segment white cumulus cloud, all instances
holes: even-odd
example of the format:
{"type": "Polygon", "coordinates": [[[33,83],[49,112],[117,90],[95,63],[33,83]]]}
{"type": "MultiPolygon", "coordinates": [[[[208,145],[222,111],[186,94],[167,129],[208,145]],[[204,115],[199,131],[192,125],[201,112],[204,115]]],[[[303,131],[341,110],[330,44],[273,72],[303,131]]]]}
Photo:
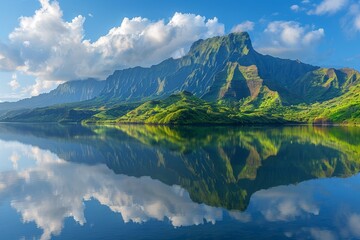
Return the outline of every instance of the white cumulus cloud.
{"type": "Polygon", "coordinates": [[[300,11],[301,7],[300,9],[300,6],[295,4],[296,5],[293,5],[289,8],[293,11],[296,12],[300,11]]]}
{"type": "Polygon", "coordinates": [[[308,14],[320,15],[329,14],[333,14],[341,10],[347,5],[348,1],[349,0],[323,0],[322,2],[315,7],[315,9],[309,11],[308,14]]]}
{"type": "Polygon", "coordinates": [[[304,26],[297,22],[293,21],[273,21],[275,22],[270,22],[264,31],[263,36],[257,44],[259,51],[266,54],[275,55],[280,57],[293,58],[297,58],[314,50],[316,46],[325,35],[325,30],[322,28],[315,29],[314,27],[304,26]]]}
{"type": "Polygon", "coordinates": [[[246,21],[237,25],[232,28],[231,32],[245,32],[252,31],[254,29],[255,23],[251,21],[246,21]]]}
{"type": "Polygon", "coordinates": [[[12,78],[8,84],[11,88],[13,91],[18,89],[20,86],[20,84],[17,79],[17,75],[15,72],[12,76],[12,78]]]}
{"type": "Polygon", "coordinates": [[[104,78],[115,70],[135,66],[150,66],[172,56],[181,56],[190,46],[196,40],[224,34],[224,25],[218,22],[218,18],[207,19],[203,16],[193,14],[175,13],[169,21],[163,20],[153,21],[143,17],[124,18],[120,26],[114,27],[104,36],[93,42],[86,40],[84,27],[85,17],[80,15],[69,21],[65,21],[58,1],[40,0],[41,8],[37,10],[33,16],[20,18],[18,27],[9,34],[9,42],[0,46],[0,70],[17,70],[33,76],[40,80],[67,80],[91,77],[104,78]]]}

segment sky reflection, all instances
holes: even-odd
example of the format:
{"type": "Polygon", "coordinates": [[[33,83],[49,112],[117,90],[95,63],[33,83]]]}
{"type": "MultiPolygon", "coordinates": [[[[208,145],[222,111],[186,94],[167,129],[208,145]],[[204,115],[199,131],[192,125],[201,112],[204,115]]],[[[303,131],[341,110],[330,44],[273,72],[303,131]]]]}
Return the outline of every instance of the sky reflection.
{"type": "MultiPolygon", "coordinates": [[[[151,224],[152,220],[171,225],[175,231],[184,227],[204,225],[205,229],[216,228],[220,222],[218,234],[226,236],[226,231],[234,231],[245,232],[262,225],[262,234],[273,231],[281,234],[280,238],[342,239],[360,238],[360,208],[357,203],[360,198],[360,174],[349,178],[326,178],[309,180],[295,184],[277,186],[264,190],[256,191],[251,197],[250,202],[245,211],[233,210],[207,205],[203,203],[194,201],[186,189],[177,185],[168,185],[149,176],[134,177],[116,173],[100,161],[91,165],[63,160],[55,153],[34,145],[13,140],[0,140],[0,202],[3,208],[8,203],[19,215],[24,225],[33,223],[44,232],[39,237],[44,240],[61,235],[67,219],[73,219],[81,229],[88,225],[85,212],[88,202],[93,200],[106,207],[115,213],[119,213],[119,219],[123,219],[125,223],[151,224]],[[229,228],[224,228],[224,224],[229,228]]],[[[99,217],[106,219],[106,213],[100,212],[99,217]]],[[[2,215],[0,219],[6,219],[2,215]]],[[[165,159],[164,164],[168,164],[165,159]]]]}
{"type": "Polygon", "coordinates": [[[214,223],[222,218],[222,210],[204,205],[192,202],[187,191],[178,186],[168,186],[147,176],[138,178],[115,174],[103,164],[92,166],[67,162],[60,159],[50,152],[36,147],[23,145],[16,143],[2,145],[11,149],[9,156],[4,158],[12,163],[15,155],[17,160],[11,171],[2,171],[0,175],[1,197],[11,197],[11,206],[21,213],[24,223],[33,221],[45,232],[40,239],[48,239],[53,235],[59,235],[63,226],[64,218],[71,217],[81,225],[87,223],[84,214],[84,201],[95,199],[107,206],[114,212],[120,213],[125,222],[132,221],[138,223],[146,222],[150,219],[163,220],[168,218],[174,227],[203,224],[204,221],[214,223]],[[21,163],[25,163],[29,167],[23,168],[21,163]],[[35,161],[34,165],[28,163],[35,161]],[[16,148],[19,152],[14,152],[16,148]]]}

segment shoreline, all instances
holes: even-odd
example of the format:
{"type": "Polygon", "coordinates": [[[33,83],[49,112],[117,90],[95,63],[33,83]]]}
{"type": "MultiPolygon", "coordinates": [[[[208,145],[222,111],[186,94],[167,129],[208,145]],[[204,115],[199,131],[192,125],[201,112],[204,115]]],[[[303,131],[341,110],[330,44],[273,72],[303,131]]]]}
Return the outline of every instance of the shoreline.
{"type": "Polygon", "coordinates": [[[160,123],[156,123],[134,122],[110,122],[106,123],[102,122],[92,122],[88,123],[80,122],[22,122],[16,121],[18,122],[0,122],[0,124],[48,124],[69,125],[73,125],[96,126],[107,126],[128,125],[132,125],[137,126],[135,125],[154,126],[169,126],[174,127],[172,126],[201,127],[213,127],[211,126],[218,127],[216,126],[223,127],[229,127],[234,126],[232,127],[251,126],[304,126],[325,127],[337,127],[341,126],[346,127],[346,126],[353,127],[360,127],[360,123],[329,123],[323,124],[315,123],[317,124],[311,123],[278,123],[274,122],[254,123],[190,123],[160,123]]]}

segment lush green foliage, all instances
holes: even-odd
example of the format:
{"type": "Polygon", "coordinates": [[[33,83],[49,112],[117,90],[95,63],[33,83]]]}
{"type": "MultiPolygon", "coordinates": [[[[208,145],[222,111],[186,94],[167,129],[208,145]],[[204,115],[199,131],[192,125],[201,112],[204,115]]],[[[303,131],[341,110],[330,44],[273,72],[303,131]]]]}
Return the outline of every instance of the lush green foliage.
{"type": "Polygon", "coordinates": [[[3,121],[8,122],[79,122],[88,118],[89,118],[98,112],[97,110],[77,108],[74,108],[66,106],[53,106],[55,107],[38,108],[34,110],[28,110],[20,111],[20,113],[14,116],[11,116],[7,118],[3,119],[3,121]]]}
{"type": "Polygon", "coordinates": [[[180,92],[182,93],[172,95],[163,100],[155,100],[149,101],[130,111],[124,115],[118,118],[114,121],[106,121],[104,122],[127,123],[136,123],[159,124],[171,124],[175,125],[179,124],[183,125],[194,124],[240,124],[263,123],[279,123],[284,122],[280,119],[260,112],[245,114],[238,111],[236,107],[232,107],[226,104],[208,102],[200,99],[187,92],[180,92]]]}
{"type": "Polygon", "coordinates": [[[118,123],[175,124],[242,124],[279,123],[360,124],[360,73],[352,69],[321,68],[294,61],[261,55],[253,49],[249,35],[245,33],[233,33],[226,36],[212,38],[195,42],[187,55],[178,59],[170,59],[149,68],[139,67],[117,71],[102,83],[94,81],[103,90],[95,89],[93,85],[82,88],[80,82],[62,85],[48,96],[44,95],[41,99],[55,97],[60,99],[64,95],[74,97],[74,93],[83,94],[82,98],[87,99],[98,93],[96,98],[81,102],[41,108],[32,110],[28,108],[7,112],[0,117],[1,121],[50,122],[118,123]]]}

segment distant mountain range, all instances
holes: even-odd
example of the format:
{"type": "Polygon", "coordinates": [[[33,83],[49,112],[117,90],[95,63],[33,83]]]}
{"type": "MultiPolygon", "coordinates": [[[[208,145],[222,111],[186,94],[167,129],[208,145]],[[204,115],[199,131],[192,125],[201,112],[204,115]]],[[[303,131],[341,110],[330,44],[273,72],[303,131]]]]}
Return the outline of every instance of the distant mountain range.
{"type": "Polygon", "coordinates": [[[116,71],[104,81],[88,80],[67,82],[49,93],[14,103],[0,103],[1,121],[36,122],[40,121],[87,122],[103,122],[110,123],[119,122],[175,124],[193,124],[212,123],[221,124],[282,123],[290,122],[305,123],[360,123],[360,73],[353,69],[344,69],[322,68],[297,61],[282,59],[258,53],[254,50],[248,33],[243,32],[197,41],[193,44],[188,54],[179,59],[168,59],[149,68],[138,67],[116,71]]]}
{"type": "Polygon", "coordinates": [[[30,109],[49,106],[53,105],[66,103],[77,102],[91,99],[99,95],[105,85],[105,81],[100,81],[93,79],[88,79],[86,80],[80,80],[67,82],[60,85],[55,89],[47,93],[41,94],[38,96],[21,100],[16,102],[8,102],[0,103],[0,113],[18,109],[30,109]]]}

